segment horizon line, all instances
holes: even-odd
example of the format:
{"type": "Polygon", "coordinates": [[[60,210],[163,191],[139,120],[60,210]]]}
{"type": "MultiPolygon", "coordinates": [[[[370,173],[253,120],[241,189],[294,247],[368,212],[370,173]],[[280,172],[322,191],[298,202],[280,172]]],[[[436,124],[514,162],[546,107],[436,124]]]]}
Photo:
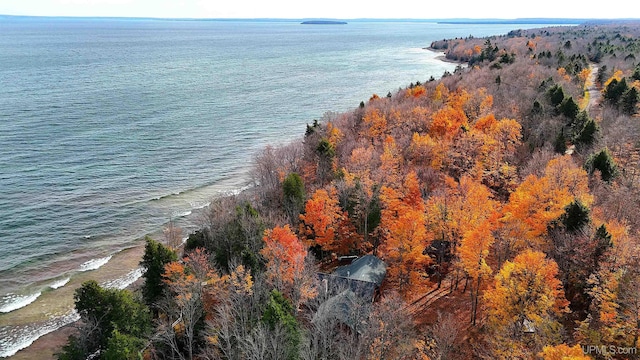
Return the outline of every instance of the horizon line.
{"type": "Polygon", "coordinates": [[[545,21],[543,22],[558,21],[584,22],[589,21],[640,21],[640,18],[621,18],[573,17],[524,17],[506,18],[491,17],[483,18],[461,17],[439,18],[412,18],[408,17],[386,18],[369,17],[355,18],[312,17],[208,17],[204,18],[192,17],[160,17],[138,16],[112,16],[90,15],[24,15],[0,14],[0,18],[49,18],[72,19],[111,19],[134,20],[158,20],[191,21],[232,21],[236,20],[253,21],[290,21],[323,20],[358,21],[432,21],[436,22],[457,21],[471,21],[475,22],[482,21],[504,22],[515,21],[519,22],[534,21],[545,21]]]}

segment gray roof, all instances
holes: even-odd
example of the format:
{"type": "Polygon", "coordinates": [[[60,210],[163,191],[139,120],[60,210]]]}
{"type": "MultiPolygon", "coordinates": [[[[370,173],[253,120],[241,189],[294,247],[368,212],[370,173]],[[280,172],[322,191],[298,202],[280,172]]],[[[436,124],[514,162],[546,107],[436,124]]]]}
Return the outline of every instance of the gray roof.
{"type": "Polygon", "coordinates": [[[367,316],[371,308],[371,302],[362,298],[352,291],[347,289],[329,298],[319,306],[312,320],[312,323],[319,324],[324,321],[332,322],[336,320],[354,330],[361,334],[362,328],[360,325],[367,316]]]}
{"type": "Polygon", "coordinates": [[[354,261],[349,265],[343,266],[336,269],[332,275],[338,276],[361,281],[373,283],[377,286],[381,285],[386,275],[386,265],[382,260],[375,256],[371,255],[366,255],[354,261]]]}

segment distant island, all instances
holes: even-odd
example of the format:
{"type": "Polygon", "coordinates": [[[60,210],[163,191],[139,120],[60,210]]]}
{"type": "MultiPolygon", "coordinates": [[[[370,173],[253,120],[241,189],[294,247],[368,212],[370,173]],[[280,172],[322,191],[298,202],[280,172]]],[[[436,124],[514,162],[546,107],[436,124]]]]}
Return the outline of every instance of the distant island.
{"type": "Polygon", "coordinates": [[[310,21],[305,21],[301,22],[301,24],[306,25],[344,25],[348,23],[343,21],[327,20],[308,20],[310,21]]]}

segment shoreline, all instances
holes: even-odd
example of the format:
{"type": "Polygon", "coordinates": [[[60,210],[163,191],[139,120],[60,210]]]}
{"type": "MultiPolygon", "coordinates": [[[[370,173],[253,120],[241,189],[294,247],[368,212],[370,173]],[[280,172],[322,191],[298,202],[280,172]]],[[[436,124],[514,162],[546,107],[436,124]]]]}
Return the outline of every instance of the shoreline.
{"type": "MultiPolygon", "coordinates": [[[[26,311],[27,316],[32,316],[30,310],[38,313],[42,307],[52,302],[57,304],[63,313],[67,312],[68,301],[73,301],[72,294],[84,281],[95,280],[103,286],[109,286],[122,289],[134,290],[141,285],[144,277],[140,276],[133,281],[128,281],[124,287],[118,286],[117,281],[130,274],[139,268],[139,263],[143,257],[145,245],[144,238],[148,236],[165,244],[163,230],[168,224],[163,224],[156,229],[145,234],[136,239],[134,244],[111,255],[109,261],[97,269],[79,273],[67,284],[56,290],[60,292],[57,297],[39,297],[33,302],[24,307],[11,312],[13,317],[20,319],[26,311]]],[[[77,320],[63,325],[34,339],[30,338],[24,338],[24,342],[13,343],[16,347],[25,345],[31,341],[29,345],[16,351],[12,356],[0,356],[0,359],[22,360],[43,359],[56,359],[55,355],[67,342],[68,336],[76,331],[77,320]]],[[[201,227],[202,215],[207,206],[190,209],[188,215],[173,219],[175,226],[183,229],[181,247],[189,234],[201,227]]],[[[207,197],[206,201],[227,196],[237,195],[251,189],[248,185],[232,190],[223,191],[207,197]]],[[[61,313],[58,309],[53,313],[61,313]]],[[[42,323],[46,323],[46,319],[42,323]]]]}
{"type": "Polygon", "coordinates": [[[468,63],[469,62],[459,60],[455,60],[447,58],[446,55],[445,51],[439,50],[440,49],[435,49],[429,46],[430,47],[424,47],[423,50],[426,50],[435,53],[440,54],[435,57],[435,59],[436,59],[443,62],[448,63],[463,65],[468,63]]]}
{"type": "MultiPolygon", "coordinates": [[[[78,321],[74,321],[59,328],[43,335],[34,340],[29,346],[19,350],[13,355],[6,357],[0,359],[20,360],[43,359],[56,359],[55,354],[67,343],[68,337],[76,331],[75,325],[78,321]]],[[[185,225],[197,227],[195,222],[200,217],[200,213],[207,207],[201,208],[193,209],[190,214],[184,217],[177,226],[185,225]]],[[[242,188],[234,190],[204,199],[204,201],[209,201],[219,197],[231,196],[249,192],[253,189],[253,186],[243,186],[242,188]]],[[[467,64],[463,62],[447,59],[443,52],[426,46],[424,50],[441,54],[433,58],[446,63],[467,64]]],[[[144,249],[144,236],[139,239],[140,244],[126,249],[134,253],[139,252],[138,260],[141,260],[144,249]]],[[[161,240],[162,236],[162,228],[161,228],[146,234],[157,240],[161,240]]],[[[143,278],[141,277],[133,283],[124,288],[132,291],[139,285],[143,278]]],[[[109,262],[117,263],[120,259],[117,252],[109,262]]],[[[185,238],[190,234],[191,230],[183,232],[183,238],[185,238]]]]}

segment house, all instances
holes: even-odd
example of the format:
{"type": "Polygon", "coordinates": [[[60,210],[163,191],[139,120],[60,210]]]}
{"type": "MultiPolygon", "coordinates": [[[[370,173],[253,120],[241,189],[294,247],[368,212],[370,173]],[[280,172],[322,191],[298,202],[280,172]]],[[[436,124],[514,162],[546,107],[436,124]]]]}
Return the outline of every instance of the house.
{"type": "Polygon", "coordinates": [[[370,306],[380,294],[380,288],[386,276],[386,264],[380,259],[371,255],[366,255],[355,260],[350,264],[339,267],[331,274],[317,274],[323,285],[324,295],[326,299],[319,307],[312,321],[334,318],[351,330],[360,333],[359,325],[370,309],[370,306]]]}
{"type": "Polygon", "coordinates": [[[380,288],[386,276],[386,264],[378,257],[371,255],[366,255],[352,261],[350,265],[341,266],[336,269],[330,274],[317,274],[324,285],[325,292],[336,293],[337,289],[343,290],[348,288],[360,297],[369,299],[372,303],[379,294],[380,288]]]}

